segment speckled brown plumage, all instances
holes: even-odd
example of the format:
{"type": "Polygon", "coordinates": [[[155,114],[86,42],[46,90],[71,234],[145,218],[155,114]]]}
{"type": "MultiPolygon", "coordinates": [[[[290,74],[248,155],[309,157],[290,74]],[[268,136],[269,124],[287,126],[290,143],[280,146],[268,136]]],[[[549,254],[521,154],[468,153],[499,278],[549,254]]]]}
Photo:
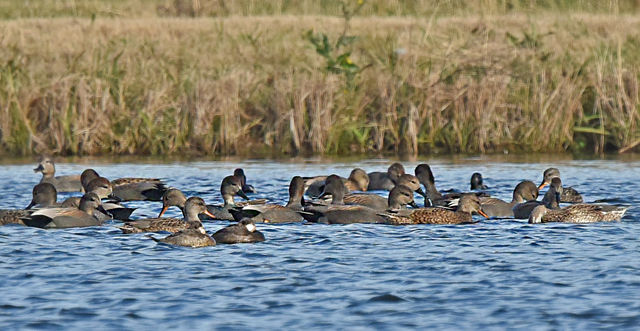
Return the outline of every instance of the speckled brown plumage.
{"type": "Polygon", "coordinates": [[[122,230],[123,233],[127,234],[136,233],[151,232],[155,232],[164,231],[173,233],[178,232],[184,230],[188,228],[188,224],[184,221],[180,219],[176,218],[156,218],[152,219],[142,219],[125,223],[124,225],[118,228],[122,230]]]}
{"type": "Polygon", "coordinates": [[[30,210],[0,210],[0,225],[17,224],[24,225],[22,218],[27,217],[34,211],[30,210]]]}
{"type": "Polygon", "coordinates": [[[544,223],[553,222],[576,223],[589,223],[611,221],[619,221],[629,207],[624,207],[605,205],[581,204],[576,204],[560,209],[549,209],[542,205],[535,208],[529,218],[529,223],[544,223]]]}
{"type": "Polygon", "coordinates": [[[476,212],[483,213],[480,207],[480,202],[478,197],[472,194],[464,194],[461,199],[457,211],[453,211],[441,208],[422,208],[410,210],[401,210],[395,213],[388,213],[382,214],[388,224],[397,225],[422,224],[460,224],[472,222],[472,212],[476,212]]]}

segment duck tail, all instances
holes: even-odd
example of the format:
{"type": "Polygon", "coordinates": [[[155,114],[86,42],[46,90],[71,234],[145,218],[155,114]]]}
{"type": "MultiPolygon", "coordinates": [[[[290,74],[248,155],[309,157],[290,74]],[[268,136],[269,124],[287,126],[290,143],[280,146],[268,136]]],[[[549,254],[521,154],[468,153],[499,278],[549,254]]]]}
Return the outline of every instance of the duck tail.
{"type": "Polygon", "coordinates": [[[145,236],[151,239],[156,242],[160,242],[160,240],[156,238],[149,234],[145,236]]]}

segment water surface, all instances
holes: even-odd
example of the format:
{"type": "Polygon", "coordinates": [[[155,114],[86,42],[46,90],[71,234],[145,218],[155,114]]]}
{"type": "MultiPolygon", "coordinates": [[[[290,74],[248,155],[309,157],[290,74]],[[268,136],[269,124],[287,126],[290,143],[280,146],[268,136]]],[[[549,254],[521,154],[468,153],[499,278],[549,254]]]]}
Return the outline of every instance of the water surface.
{"type": "MultiPolygon", "coordinates": [[[[564,183],[582,192],[588,202],[607,198],[610,203],[633,205],[621,222],[584,225],[557,224],[531,225],[519,220],[489,220],[466,226],[304,225],[257,225],[267,238],[265,243],[192,249],[159,245],[143,235],[122,235],[114,223],[100,228],[45,230],[15,226],[0,227],[0,328],[61,329],[123,329],[161,327],[165,329],[300,329],[479,328],[574,329],[610,327],[618,329],[636,329],[640,322],[640,208],[640,160],[565,160],[554,162],[498,162],[487,159],[464,159],[430,161],[439,189],[467,189],[471,173],[481,171],[492,195],[509,200],[514,185],[525,178],[539,183],[544,169],[552,165],[560,168],[564,183]]],[[[355,165],[371,171],[384,171],[390,162],[385,159],[353,162],[307,162],[229,161],[174,162],[158,164],[89,162],[56,164],[59,174],[75,174],[90,166],[106,177],[143,176],[164,178],[168,184],[182,189],[189,195],[199,195],[209,203],[221,201],[218,183],[236,167],[244,167],[250,182],[260,191],[252,197],[283,203],[287,198],[287,186],[291,176],[336,173],[346,176],[355,165]]],[[[23,208],[31,199],[31,188],[40,178],[32,172],[33,164],[10,164],[0,167],[1,208],[23,208]]],[[[159,203],[137,203],[136,217],[156,216],[160,209],[159,203]]],[[[212,232],[230,223],[214,222],[204,224],[212,232]]],[[[403,162],[410,173],[418,162],[403,162]]]]}

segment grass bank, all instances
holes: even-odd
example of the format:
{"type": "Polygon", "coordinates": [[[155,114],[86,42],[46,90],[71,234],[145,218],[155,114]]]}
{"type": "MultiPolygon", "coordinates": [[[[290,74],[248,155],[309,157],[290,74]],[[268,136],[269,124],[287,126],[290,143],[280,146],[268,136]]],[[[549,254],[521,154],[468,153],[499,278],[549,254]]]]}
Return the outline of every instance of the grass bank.
{"type": "Polygon", "coordinates": [[[206,154],[231,155],[311,153],[344,155],[356,153],[407,154],[443,152],[590,152],[640,150],[640,106],[637,94],[640,68],[640,16],[624,15],[564,14],[558,15],[508,15],[412,18],[406,17],[354,17],[348,35],[357,36],[350,44],[323,51],[322,31],[327,37],[328,45],[334,45],[344,30],[343,19],[324,16],[290,16],[203,18],[94,18],[18,19],[0,21],[0,153],[19,155],[46,152],[65,155],[132,154],[206,154]]]}

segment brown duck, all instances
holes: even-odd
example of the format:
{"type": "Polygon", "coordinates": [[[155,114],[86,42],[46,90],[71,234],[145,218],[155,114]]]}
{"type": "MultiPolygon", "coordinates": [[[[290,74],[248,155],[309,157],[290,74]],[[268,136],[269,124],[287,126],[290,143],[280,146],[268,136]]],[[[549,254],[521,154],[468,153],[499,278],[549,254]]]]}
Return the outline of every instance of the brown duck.
{"type": "Polygon", "coordinates": [[[423,224],[463,224],[472,222],[472,213],[476,212],[485,217],[487,217],[482,210],[479,198],[473,194],[463,194],[458,205],[458,209],[456,212],[442,208],[422,208],[410,210],[402,210],[395,213],[386,213],[382,214],[387,224],[398,225],[423,224]]]}
{"type": "MultiPolygon", "coordinates": [[[[119,227],[123,233],[131,233],[154,232],[164,231],[173,233],[188,229],[193,227],[189,224],[195,222],[200,223],[199,215],[198,215],[201,209],[199,206],[199,200],[189,198],[182,204],[184,205],[183,212],[184,219],[172,218],[149,218],[126,222],[123,226],[119,227]]],[[[206,209],[203,214],[210,216],[214,216],[206,209]]],[[[171,196],[166,199],[169,201],[173,198],[171,196]]],[[[179,196],[174,194],[170,194],[174,196],[179,196]]]]}
{"type": "MultiPolygon", "coordinates": [[[[560,202],[575,203],[579,203],[583,202],[583,198],[579,192],[571,187],[565,187],[562,193],[560,202]]],[[[549,168],[544,171],[543,176],[543,181],[539,186],[539,190],[550,184],[553,178],[560,178],[560,171],[556,168],[549,168]]]]}
{"type": "Polygon", "coordinates": [[[215,246],[217,242],[210,236],[207,233],[198,217],[199,214],[207,213],[207,207],[203,199],[196,197],[190,197],[185,204],[185,210],[188,210],[186,218],[187,229],[172,234],[167,237],[159,239],[149,235],[148,237],[155,241],[172,245],[198,248],[200,247],[215,246]]]}

